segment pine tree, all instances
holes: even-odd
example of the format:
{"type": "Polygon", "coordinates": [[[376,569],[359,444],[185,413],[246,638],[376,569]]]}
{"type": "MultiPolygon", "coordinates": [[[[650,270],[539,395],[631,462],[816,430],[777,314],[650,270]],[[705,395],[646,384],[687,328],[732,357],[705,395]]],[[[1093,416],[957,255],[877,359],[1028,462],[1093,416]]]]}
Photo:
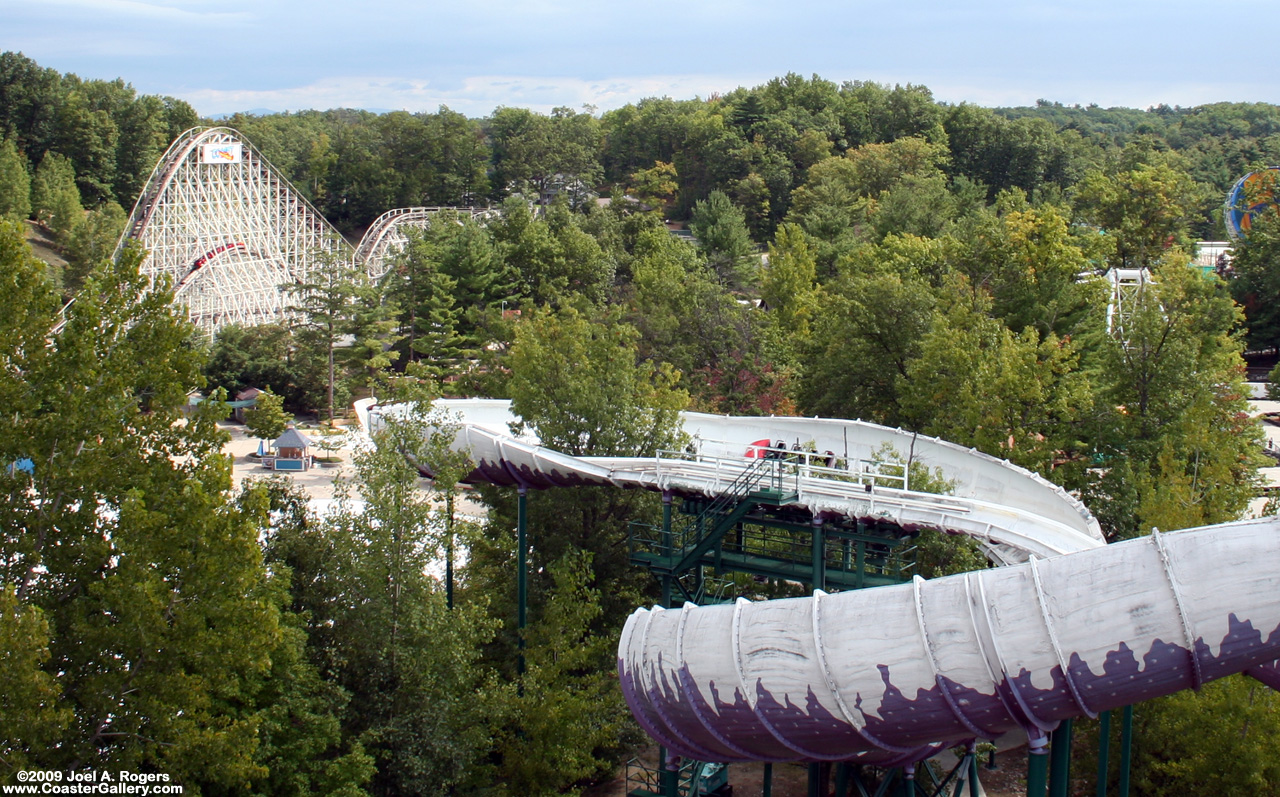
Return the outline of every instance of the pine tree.
{"type": "Polygon", "coordinates": [[[327,408],[330,426],[333,422],[337,379],[335,351],[342,336],[348,332],[360,283],[365,278],[359,269],[337,252],[323,252],[316,260],[308,281],[289,286],[288,291],[296,298],[297,304],[289,308],[301,316],[301,325],[304,333],[299,339],[324,355],[327,362],[327,408]]]}
{"type": "Polygon", "coordinates": [[[458,282],[443,271],[440,264],[441,249],[434,237],[425,231],[409,231],[409,241],[389,276],[388,293],[401,308],[400,319],[402,335],[410,352],[409,359],[414,362],[426,361],[422,368],[437,379],[453,371],[465,354],[462,341],[457,330],[462,313],[454,300],[458,282]]]}
{"type": "Polygon", "coordinates": [[[72,232],[81,221],[83,212],[74,169],[69,159],[55,152],[47,152],[37,168],[31,190],[31,205],[37,220],[53,231],[59,242],[64,245],[69,243],[72,232]]]}
{"type": "Polygon", "coordinates": [[[724,285],[732,289],[741,289],[751,284],[757,275],[753,262],[753,247],[746,225],[744,213],[722,191],[712,191],[706,200],[696,202],[689,227],[696,237],[710,264],[724,285]]]}
{"type": "Polygon", "coordinates": [[[26,161],[11,139],[0,139],[0,216],[18,220],[26,219],[31,214],[31,183],[26,161]]]}

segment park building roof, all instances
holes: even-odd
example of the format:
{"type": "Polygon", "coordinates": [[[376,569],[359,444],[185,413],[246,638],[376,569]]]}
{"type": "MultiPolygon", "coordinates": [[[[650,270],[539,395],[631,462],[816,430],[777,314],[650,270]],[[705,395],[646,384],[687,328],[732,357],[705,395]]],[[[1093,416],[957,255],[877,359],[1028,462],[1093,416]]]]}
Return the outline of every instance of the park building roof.
{"type": "Polygon", "coordinates": [[[273,447],[277,449],[286,448],[296,448],[305,449],[310,447],[314,444],[309,438],[300,432],[293,428],[288,428],[282,435],[273,442],[273,447]]]}

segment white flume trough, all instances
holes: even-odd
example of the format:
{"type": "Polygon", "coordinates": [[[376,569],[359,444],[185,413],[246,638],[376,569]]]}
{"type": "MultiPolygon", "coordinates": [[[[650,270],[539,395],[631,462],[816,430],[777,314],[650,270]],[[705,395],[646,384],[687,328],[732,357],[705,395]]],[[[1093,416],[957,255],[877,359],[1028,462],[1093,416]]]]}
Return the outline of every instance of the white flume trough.
{"type": "MultiPolygon", "coordinates": [[[[438,400],[433,407],[458,425],[453,448],[468,453],[475,467],[468,480],[533,488],[607,484],[714,497],[751,464],[752,445],[766,439],[834,452],[845,468],[883,456],[884,444],[952,481],[952,494],[940,495],[866,484],[805,463],[797,472],[794,504],[820,516],[888,520],[909,529],[928,527],[975,537],[1003,567],[886,587],[773,601],[637,610],[628,620],[619,645],[618,670],[626,699],[646,731],[675,754],[708,761],[858,761],[888,765],[918,761],[947,746],[1024,730],[1035,745],[1064,718],[1092,715],[1244,671],[1280,686],[1280,524],[1270,518],[1176,532],[1105,546],[1096,520],[1075,497],[1022,467],[950,443],[860,421],[683,414],[684,429],[693,442],[688,452],[652,458],[579,458],[538,446],[536,438],[511,434],[514,418],[507,400],[438,400]]],[[[384,417],[409,411],[404,405],[380,407],[370,399],[356,406],[365,428],[376,430],[384,417]]]]}

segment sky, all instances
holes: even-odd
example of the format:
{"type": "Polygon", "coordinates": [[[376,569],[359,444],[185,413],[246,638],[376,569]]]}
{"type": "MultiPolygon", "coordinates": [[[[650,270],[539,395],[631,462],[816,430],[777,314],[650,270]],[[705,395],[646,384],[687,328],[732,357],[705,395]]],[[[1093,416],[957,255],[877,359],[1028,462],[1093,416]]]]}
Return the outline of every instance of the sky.
{"type": "Polygon", "coordinates": [[[254,110],[280,111],[342,107],[433,112],[443,105],[474,118],[486,116],[499,106],[609,110],[650,96],[690,99],[757,85],[790,72],[831,80],[926,85],[938,101],[995,106],[1032,105],[1040,98],[1070,104],[1146,108],[1158,104],[1189,106],[1221,101],[1280,102],[1280,77],[1268,57],[1253,62],[1247,52],[1272,53],[1280,5],[1264,0],[1249,5],[1168,0],[1053,0],[1044,2],[945,0],[790,0],[649,0],[645,3],[575,0],[444,2],[437,0],[238,0],[0,0],[0,50],[20,51],[43,66],[100,80],[122,78],[141,93],[169,95],[188,101],[204,117],[254,110]]]}

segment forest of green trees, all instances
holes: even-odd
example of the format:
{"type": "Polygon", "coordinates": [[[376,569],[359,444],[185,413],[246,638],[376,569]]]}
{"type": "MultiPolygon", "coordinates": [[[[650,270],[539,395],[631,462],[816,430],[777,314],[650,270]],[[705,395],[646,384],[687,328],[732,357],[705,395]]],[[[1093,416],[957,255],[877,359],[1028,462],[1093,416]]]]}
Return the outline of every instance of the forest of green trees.
{"type": "MultiPolygon", "coordinates": [[[[1237,519],[1257,492],[1261,431],[1247,414],[1243,352],[1280,344],[1280,214],[1260,215],[1228,281],[1189,267],[1195,240],[1222,239],[1222,197],[1241,174],[1280,159],[1280,106],[1236,103],[1141,110],[1056,105],[998,109],[935,102],[927,88],[788,76],[707,99],[652,98],[608,112],[499,108],[483,120],[452,113],[317,111],[227,118],[344,234],[355,239],[383,210],[410,205],[493,207],[486,220],[447,214],[411,240],[380,284],[342,262],[325,262],[309,285],[293,287],[297,323],[222,329],[214,341],[199,339],[138,276],[139,251],[110,258],[130,207],[171,138],[203,120],[183,101],[139,95],[126,83],[84,80],[0,53],[0,394],[9,422],[0,428],[0,463],[32,462],[0,471],[0,770],[102,768],[168,772],[192,794],[557,794],[584,788],[645,744],[617,692],[613,653],[624,616],[657,596],[650,577],[627,563],[626,524],[660,512],[654,495],[604,489],[547,491],[530,498],[531,616],[524,673],[516,673],[514,494],[484,487],[485,523],[463,522],[440,510],[457,469],[445,466],[430,493],[403,454],[447,461],[438,444],[410,424],[359,456],[351,489],[364,508],[316,518],[287,481],[260,481],[233,495],[214,404],[180,422],[186,392],[270,388],[292,412],[328,411],[372,390],[381,398],[465,394],[507,398],[546,444],[584,455],[646,455],[674,441],[676,410],[858,417],[941,437],[1023,465],[1084,498],[1111,540],[1237,519]],[[1110,267],[1149,268],[1156,280],[1133,309],[1122,340],[1109,332],[1100,274],[1110,267]],[[43,225],[60,246],[66,264],[39,263],[24,245],[24,226],[43,225]],[[452,602],[425,566],[453,550],[466,551],[452,602]],[[62,301],[75,294],[64,328],[51,334],[62,301]]],[[[1135,779],[1144,795],[1280,791],[1280,699],[1259,685],[1232,677],[1200,692],[1141,705],[1135,779]]],[[[959,542],[935,572],[974,562],[959,542]]]]}

